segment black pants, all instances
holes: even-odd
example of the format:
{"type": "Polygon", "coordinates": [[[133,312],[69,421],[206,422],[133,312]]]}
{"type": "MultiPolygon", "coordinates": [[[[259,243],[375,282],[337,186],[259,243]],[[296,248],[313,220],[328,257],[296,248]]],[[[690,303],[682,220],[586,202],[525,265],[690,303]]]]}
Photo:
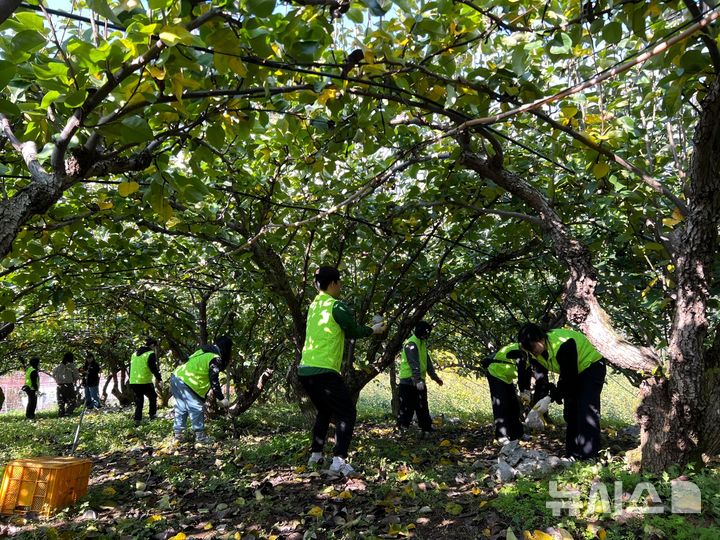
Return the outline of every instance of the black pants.
{"type": "Polygon", "coordinates": [[[406,428],[410,426],[414,415],[417,415],[418,425],[422,431],[432,431],[432,420],[429,412],[427,386],[422,390],[418,390],[414,384],[398,384],[399,404],[399,410],[397,420],[398,427],[406,428]]]}
{"type": "Polygon", "coordinates": [[[494,420],[495,436],[496,440],[505,437],[510,440],[516,440],[521,438],[524,432],[520,417],[521,413],[520,406],[514,385],[505,382],[489,374],[487,378],[489,384],[494,420]]]}
{"type": "Polygon", "coordinates": [[[336,442],[333,452],[333,456],[347,457],[356,419],[356,406],[345,383],[339,374],[332,372],[306,376],[298,376],[301,383],[317,410],[317,414],[313,430],[311,452],[322,452],[326,439],[330,421],[334,419],[336,430],[336,442]]]}
{"type": "Polygon", "coordinates": [[[26,410],[26,419],[35,419],[35,413],[37,405],[37,392],[33,390],[26,390],[27,395],[28,399],[26,410]]]}
{"type": "Polygon", "coordinates": [[[77,405],[75,390],[73,383],[63,383],[57,385],[57,399],[59,412],[57,416],[62,417],[73,413],[77,405]]]}
{"type": "Polygon", "coordinates": [[[582,372],[578,377],[577,383],[564,398],[564,418],[567,424],[566,441],[566,453],[568,457],[574,457],[578,459],[588,459],[597,456],[600,448],[600,397],[606,374],[606,368],[604,359],[594,363],[582,372]]]}
{"type": "Polygon", "coordinates": [[[134,394],[135,409],[134,414],[134,419],[136,422],[140,422],[142,418],[142,412],[144,404],[144,397],[148,397],[149,407],[149,418],[153,420],[156,416],[157,404],[157,395],[153,383],[147,383],[145,384],[131,384],[130,386],[134,394]]]}

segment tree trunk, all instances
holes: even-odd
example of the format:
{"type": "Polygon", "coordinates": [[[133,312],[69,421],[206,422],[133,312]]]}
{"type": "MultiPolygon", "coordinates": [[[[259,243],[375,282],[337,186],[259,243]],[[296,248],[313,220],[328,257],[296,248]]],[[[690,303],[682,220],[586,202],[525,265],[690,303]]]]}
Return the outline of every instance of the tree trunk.
{"type": "Polygon", "coordinates": [[[391,406],[394,419],[397,418],[399,411],[399,400],[397,378],[397,366],[395,361],[390,364],[390,375],[391,401],[391,406]]]}

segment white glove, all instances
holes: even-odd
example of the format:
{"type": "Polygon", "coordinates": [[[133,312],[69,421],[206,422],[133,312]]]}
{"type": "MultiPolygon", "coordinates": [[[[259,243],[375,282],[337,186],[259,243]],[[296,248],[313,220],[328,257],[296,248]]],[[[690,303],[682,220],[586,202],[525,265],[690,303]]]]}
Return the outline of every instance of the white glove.
{"type": "Polygon", "coordinates": [[[219,401],[219,405],[223,408],[229,408],[229,399],[227,398],[225,398],[219,401]]]}
{"type": "Polygon", "coordinates": [[[384,322],[379,322],[372,325],[373,334],[380,334],[384,333],[387,329],[387,324],[383,321],[384,322]]]}
{"type": "Polygon", "coordinates": [[[422,391],[425,390],[425,383],[422,381],[421,381],[416,384],[416,387],[418,391],[422,391]]]}

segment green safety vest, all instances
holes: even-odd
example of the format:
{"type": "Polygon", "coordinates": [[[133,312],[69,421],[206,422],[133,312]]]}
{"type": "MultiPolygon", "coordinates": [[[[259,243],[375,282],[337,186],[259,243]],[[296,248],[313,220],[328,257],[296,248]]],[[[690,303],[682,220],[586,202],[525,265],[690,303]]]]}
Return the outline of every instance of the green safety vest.
{"type": "Polygon", "coordinates": [[[333,370],[339,374],[343,357],[345,336],[344,332],[333,317],[332,312],[336,299],[326,293],[321,291],[315,298],[311,304],[308,313],[305,341],[300,366],[323,368],[333,370]]]}
{"type": "MultiPolygon", "coordinates": [[[[33,371],[36,371],[36,368],[32,367],[28,367],[26,371],[25,378],[25,385],[36,392],[39,389],[35,387],[33,385],[31,374],[32,376],[33,371]]],[[[39,385],[39,377],[38,379],[38,387],[39,385]]]]}
{"type": "Polygon", "coordinates": [[[495,355],[492,363],[489,365],[488,370],[489,374],[502,381],[511,385],[516,377],[517,379],[517,367],[515,362],[507,356],[510,352],[520,349],[520,344],[514,343],[502,347],[495,355]]]}
{"type": "Polygon", "coordinates": [[[152,383],[152,377],[153,377],[148,364],[150,355],[152,355],[154,351],[148,351],[139,355],[133,354],[131,358],[130,373],[130,384],[147,384],[152,383]]]}
{"type": "Polygon", "coordinates": [[[425,380],[427,369],[427,346],[425,340],[421,340],[413,334],[403,343],[403,347],[401,355],[400,375],[400,379],[405,379],[412,378],[412,369],[407,359],[405,351],[405,346],[413,342],[418,347],[418,351],[420,367],[420,375],[422,380],[425,380]]]}
{"type": "Polygon", "coordinates": [[[549,371],[556,373],[560,373],[559,365],[556,358],[557,352],[561,345],[570,339],[574,339],[576,344],[577,351],[578,373],[579,375],[592,364],[604,358],[594,347],[589,341],[585,335],[577,331],[565,329],[555,329],[549,331],[547,335],[547,349],[548,357],[547,361],[542,355],[533,357],[549,371]]]}
{"type": "Polygon", "coordinates": [[[201,349],[191,355],[186,362],[175,369],[174,375],[184,382],[190,388],[197,394],[204,399],[211,388],[209,374],[209,366],[211,361],[219,355],[214,352],[206,352],[201,349]]]}

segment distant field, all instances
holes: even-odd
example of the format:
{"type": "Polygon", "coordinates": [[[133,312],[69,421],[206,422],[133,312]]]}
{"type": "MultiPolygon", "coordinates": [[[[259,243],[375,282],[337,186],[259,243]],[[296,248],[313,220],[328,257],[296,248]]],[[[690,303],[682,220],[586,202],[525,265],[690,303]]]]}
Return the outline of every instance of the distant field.
{"type": "MultiPolygon", "coordinates": [[[[487,379],[459,375],[448,370],[440,373],[445,385],[440,387],[432,381],[428,381],[430,410],[433,416],[443,415],[447,418],[457,417],[465,421],[484,423],[492,421],[492,411],[487,379]]],[[[633,414],[639,402],[637,390],[621,375],[614,374],[608,376],[602,395],[602,416],[603,424],[617,426],[634,424],[633,414]]],[[[382,374],[364,388],[361,394],[358,406],[360,416],[376,417],[390,414],[391,408],[390,404],[391,398],[389,375],[382,374]]],[[[560,419],[562,415],[562,407],[554,404],[550,411],[550,417],[560,419]]]]}

